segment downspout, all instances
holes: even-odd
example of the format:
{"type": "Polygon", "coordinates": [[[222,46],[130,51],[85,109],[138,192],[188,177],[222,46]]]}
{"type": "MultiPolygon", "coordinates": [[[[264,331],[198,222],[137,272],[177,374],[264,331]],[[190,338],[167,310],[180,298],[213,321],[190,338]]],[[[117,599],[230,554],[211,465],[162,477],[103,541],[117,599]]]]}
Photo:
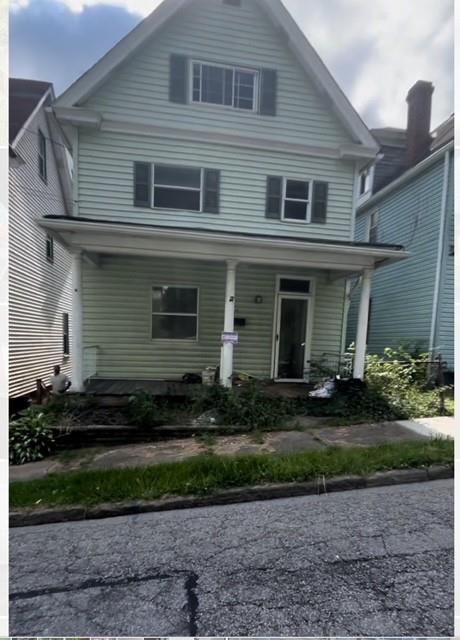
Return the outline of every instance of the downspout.
{"type": "Polygon", "coordinates": [[[443,264],[445,237],[446,218],[447,208],[448,181],[449,177],[449,162],[450,150],[446,150],[444,157],[444,164],[443,183],[441,203],[440,220],[438,243],[436,271],[434,289],[432,313],[429,346],[429,351],[432,355],[435,347],[435,341],[437,328],[438,312],[441,278],[443,264]]]}

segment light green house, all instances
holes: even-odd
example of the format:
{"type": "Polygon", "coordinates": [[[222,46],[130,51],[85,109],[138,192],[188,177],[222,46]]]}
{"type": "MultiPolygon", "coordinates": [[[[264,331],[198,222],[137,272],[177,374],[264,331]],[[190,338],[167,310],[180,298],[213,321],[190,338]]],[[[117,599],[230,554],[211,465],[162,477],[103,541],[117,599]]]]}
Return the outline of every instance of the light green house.
{"type": "MultiPolygon", "coordinates": [[[[74,208],[72,216],[48,216],[41,223],[72,250],[74,282],[72,323],[73,387],[80,390],[89,377],[126,380],[179,379],[186,373],[220,365],[220,382],[229,386],[233,370],[279,380],[307,380],[314,359],[339,358],[345,331],[345,284],[350,274],[362,274],[368,282],[375,267],[401,260],[406,255],[400,246],[353,242],[358,171],[377,155],[378,146],[280,0],[165,0],[160,6],[57,99],[52,111],[72,144],[74,163],[74,208]]],[[[362,321],[357,329],[354,375],[363,376],[366,323],[369,291],[364,289],[361,302],[362,321]]]]}

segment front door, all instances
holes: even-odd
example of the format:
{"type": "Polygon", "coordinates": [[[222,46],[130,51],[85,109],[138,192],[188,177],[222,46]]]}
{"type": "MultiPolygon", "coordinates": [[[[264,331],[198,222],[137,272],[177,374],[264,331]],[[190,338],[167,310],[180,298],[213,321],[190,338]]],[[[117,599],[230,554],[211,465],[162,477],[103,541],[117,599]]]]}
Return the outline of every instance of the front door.
{"type": "Polygon", "coordinates": [[[278,294],[277,317],[275,352],[275,378],[279,380],[304,380],[306,376],[306,352],[308,309],[310,302],[308,298],[292,295],[278,294]]]}

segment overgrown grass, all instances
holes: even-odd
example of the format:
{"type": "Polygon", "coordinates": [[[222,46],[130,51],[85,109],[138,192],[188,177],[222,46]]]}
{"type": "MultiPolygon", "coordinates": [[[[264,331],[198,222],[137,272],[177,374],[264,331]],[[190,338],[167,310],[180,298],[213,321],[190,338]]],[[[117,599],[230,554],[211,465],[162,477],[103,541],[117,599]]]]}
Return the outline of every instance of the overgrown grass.
{"type": "Polygon", "coordinates": [[[273,482],[294,482],[310,480],[323,475],[327,477],[345,474],[358,474],[363,475],[382,470],[421,467],[437,463],[453,464],[454,446],[451,440],[433,440],[396,443],[369,447],[339,448],[291,454],[257,454],[234,456],[203,455],[179,462],[161,464],[149,467],[91,471],[81,471],[55,475],[32,481],[15,482],[10,485],[10,504],[12,508],[69,505],[93,505],[134,500],[156,499],[166,495],[198,495],[209,494],[225,488],[240,487],[273,482]]]}

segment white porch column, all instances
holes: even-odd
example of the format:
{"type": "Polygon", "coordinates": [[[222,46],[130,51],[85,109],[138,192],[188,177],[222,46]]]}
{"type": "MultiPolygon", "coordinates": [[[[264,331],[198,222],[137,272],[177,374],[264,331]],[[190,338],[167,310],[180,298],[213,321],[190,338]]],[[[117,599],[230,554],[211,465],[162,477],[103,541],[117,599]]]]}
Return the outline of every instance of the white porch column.
{"type": "Polygon", "coordinates": [[[366,349],[367,333],[371,285],[373,269],[365,269],[363,275],[361,285],[361,294],[356,337],[354,365],[353,372],[354,378],[364,379],[366,349]]]}
{"type": "MultiPolygon", "coordinates": [[[[225,301],[224,324],[223,332],[234,332],[234,327],[235,290],[236,272],[237,261],[227,260],[225,301]]],[[[220,372],[220,383],[226,387],[231,387],[232,383],[231,379],[233,372],[233,343],[223,343],[221,349],[220,372]]]]}
{"type": "Polygon", "coordinates": [[[72,256],[72,289],[71,350],[72,373],[71,380],[72,384],[71,391],[80,392],[84,390],[83,377],[83,354],[82,321],[83,316],[82,305],[82,280],[81,276],[82,264],[82,255],[81,251],[76,251],[72,256]]]}

